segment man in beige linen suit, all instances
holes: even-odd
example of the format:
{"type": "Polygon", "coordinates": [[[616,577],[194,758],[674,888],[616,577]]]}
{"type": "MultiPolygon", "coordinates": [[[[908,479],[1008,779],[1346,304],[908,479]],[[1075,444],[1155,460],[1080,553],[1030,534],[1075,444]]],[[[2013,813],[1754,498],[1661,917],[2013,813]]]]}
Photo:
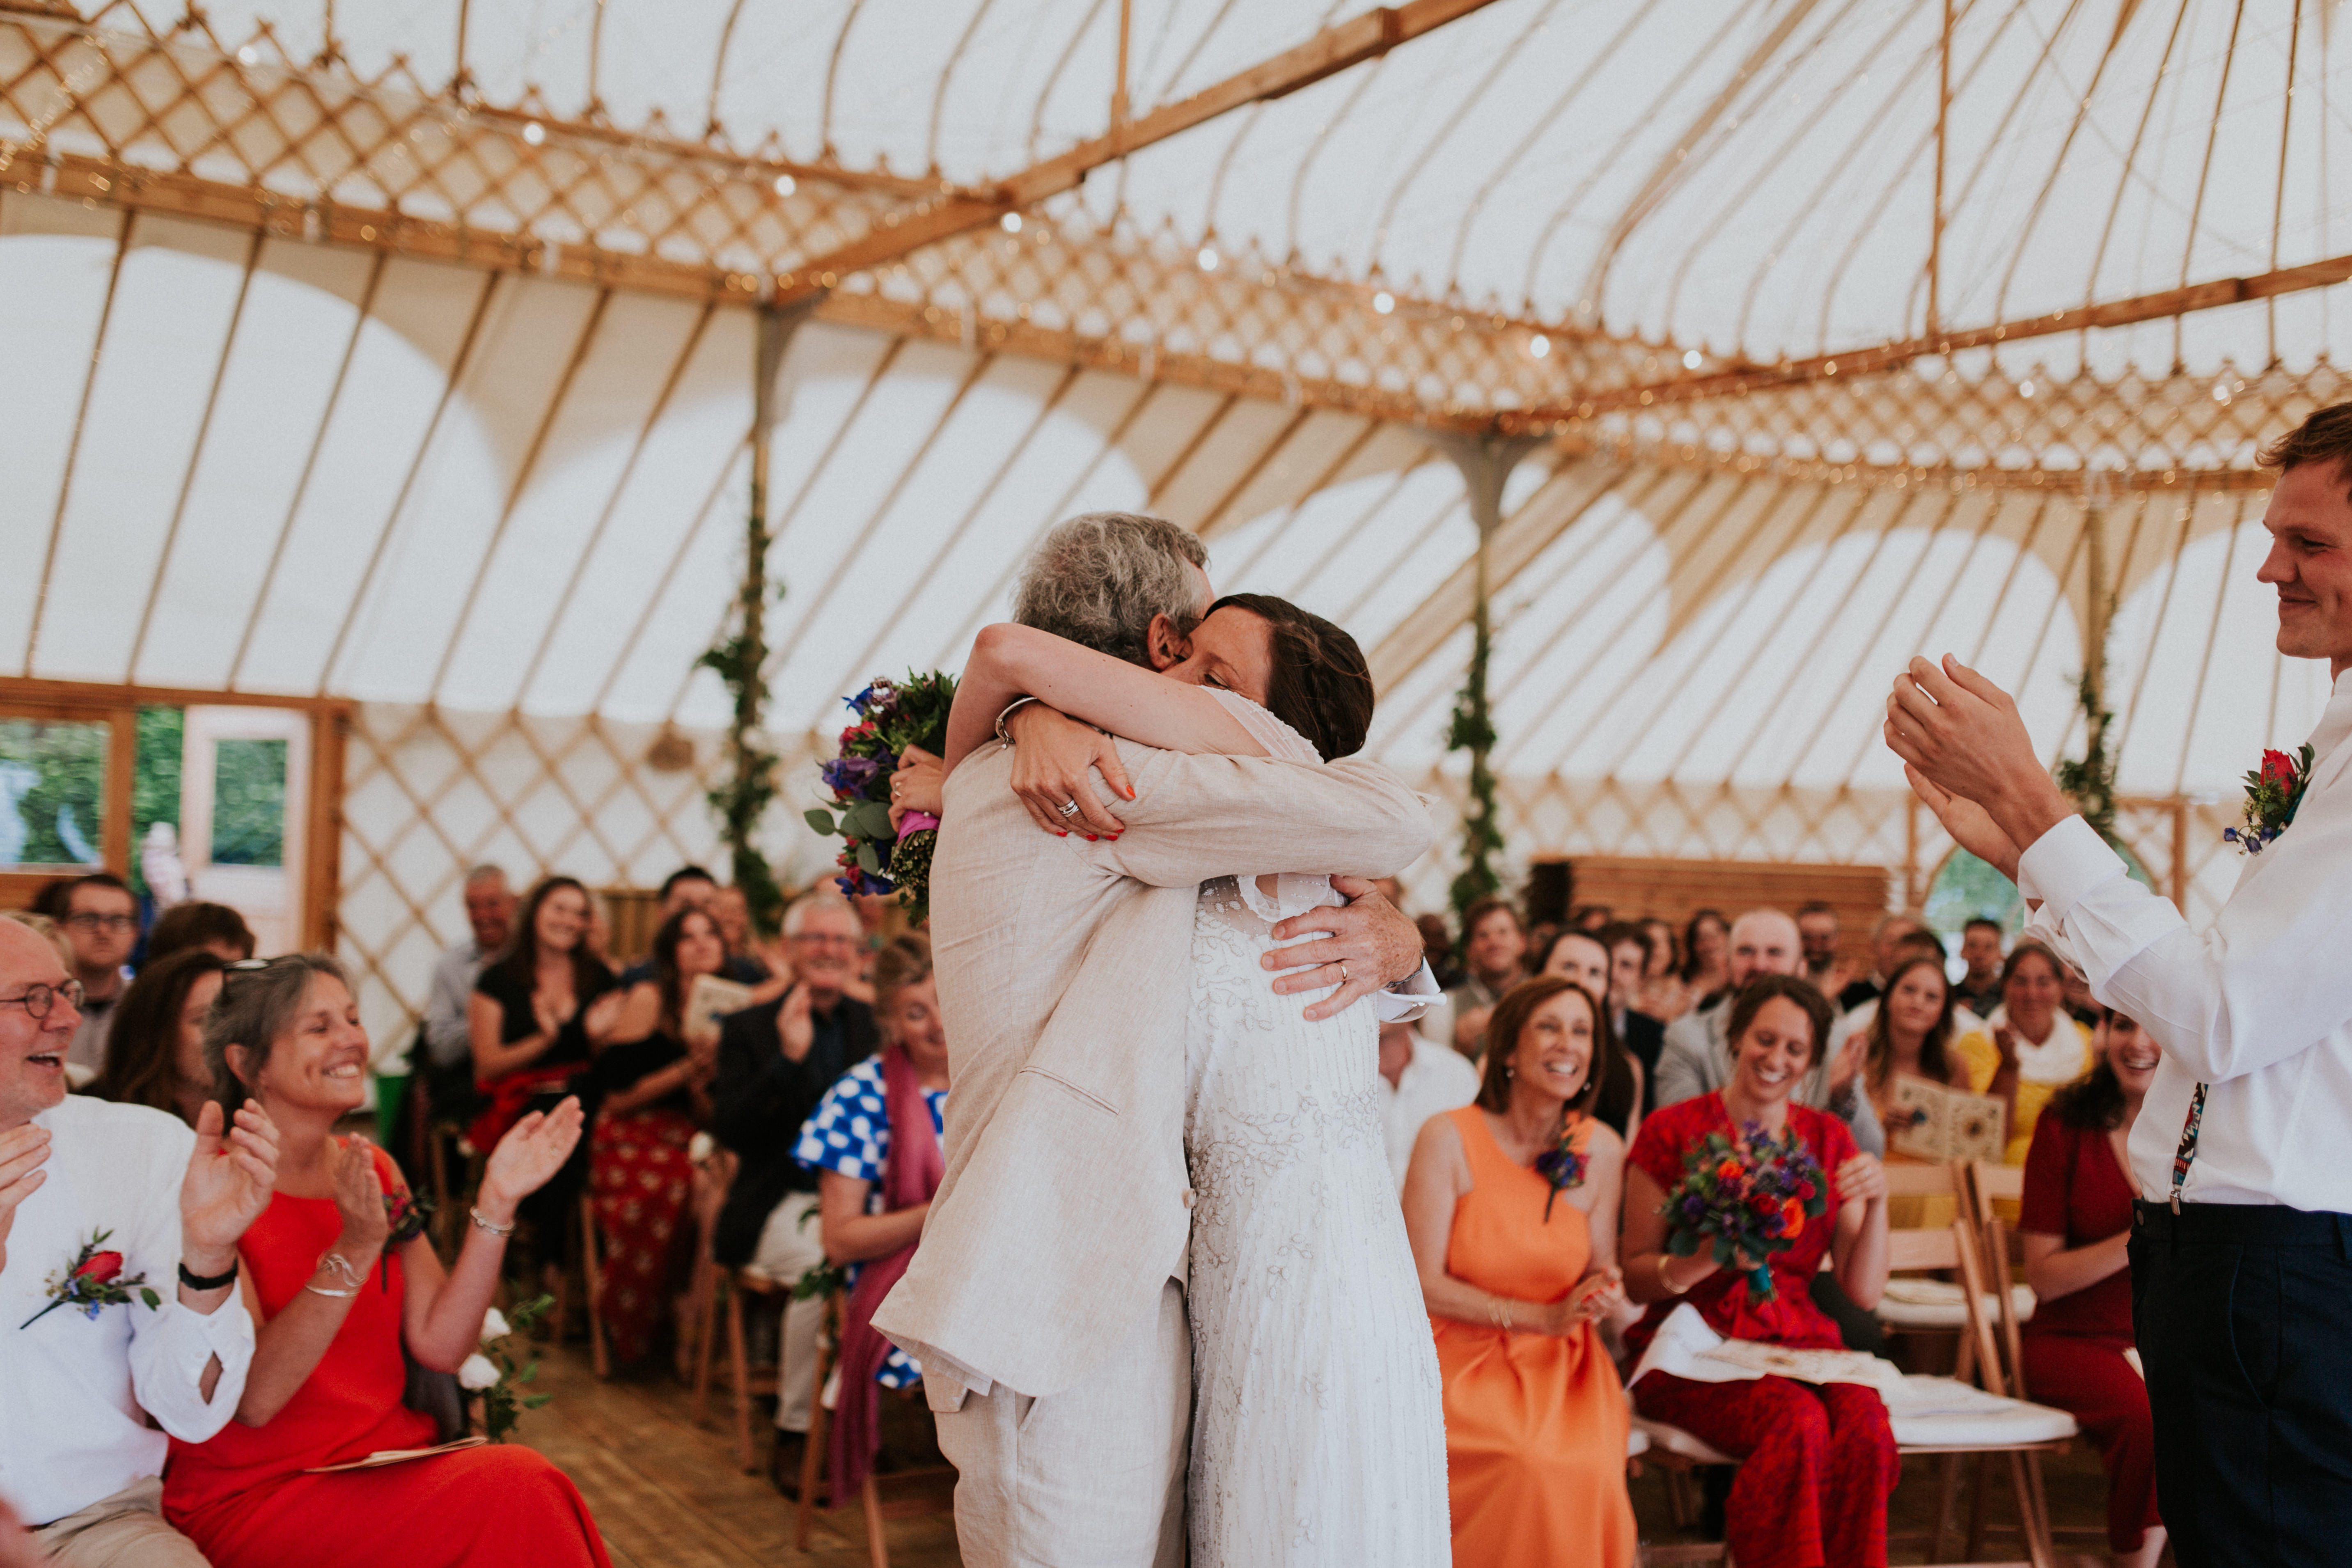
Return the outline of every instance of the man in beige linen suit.
{"type": "MultiPolygon", "coordinates": [[[[1135,793],[1118,839],[1042,832],[1010,786],[1013,753],[992,742],[971,752],[949,778],[931,886],[931,929],[954,1087],[946,1119],[945,1171],[913,1263],[874,1321],[921,1363],[942,1447],[960,1472],[956,1506],[963,1562],[1008,1568],[1116,1568],[1181,1563],[1192,1376],[1181,1289],[1192,1203],[1182,1139],[1192,921],[1199,884],[1218,876],[1282,868],[1370,878],[1397,872],[1425,849],[1431,827],[1418,797],[1381,768],[1352,761],[1315,768],[1269,760],[1163,752],[1112,741],[1135,793]]],[[[1057,527],[1024,574],[1015,618],[1158,669],[1173,663],[1210,598],[1200,542],[1169,523],[1122,514],[1090,514],[1057,527]]],[[[1418,973],[1421,941],[1411,923],[1368,890],[1348,909],[1318,910],[1303,925],[1338,934],[1293,953],[1348,961],[1351,982],[1336,1002],[1418,973]]],[[[1013,739],[1065,719],[1032,707],[1013,716],[1013,739]]],[[[1297,990],[1339,984],[1333,963],[1309,968],[1297,990]]]]}

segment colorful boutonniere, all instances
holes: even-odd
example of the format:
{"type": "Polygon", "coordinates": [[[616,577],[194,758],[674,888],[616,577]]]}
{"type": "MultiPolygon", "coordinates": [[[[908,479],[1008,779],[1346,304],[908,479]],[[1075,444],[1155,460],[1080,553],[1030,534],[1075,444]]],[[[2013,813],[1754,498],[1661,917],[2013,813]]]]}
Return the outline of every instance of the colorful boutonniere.
{"type": "Polygon", "coordinates": [[[2315,763],[2314,748],[2307,742],[2293,756],[2274,749],[2265,750],[2260,769],[2246,773],[2246,800],[2241,825],[2224,830],[2223,837],[2249,856],[2258,854],[2283,833],[2290,824],[2309,784],[2315,763]]]}
{"type": "Polygon", "coordinates": [[[124,1259],[121,1252],[100,1249],[112,1232],[101,1228],[82,1247],[74,1262],[62,1278],[52,1274],[46,1289],[51,1301],[19,1327],[25,1330],[59,1306],[73,1306],[94,1321],[105,1306],[130,1303],[135,1298],[153,1310],[161,1306],[160,1296],[145,1284],[143,1274],[124,1278],[121,1274],[124,1259]]]}
{"type": "Polygon", "coordinates": [[[1553,1204],[1560,1192],[1579,1186],[1584,1182],[1589,1162],[1588,1156],[1576,1146],[1577,1134],[1585,1118],[1578,1114],[1564,1124],[1558,1144],[1537,1157],[1533,1168],[1550,1184],[1551,1191],[1548,1195],[1544,1218],[1548,1224],[1553,1204]]]}

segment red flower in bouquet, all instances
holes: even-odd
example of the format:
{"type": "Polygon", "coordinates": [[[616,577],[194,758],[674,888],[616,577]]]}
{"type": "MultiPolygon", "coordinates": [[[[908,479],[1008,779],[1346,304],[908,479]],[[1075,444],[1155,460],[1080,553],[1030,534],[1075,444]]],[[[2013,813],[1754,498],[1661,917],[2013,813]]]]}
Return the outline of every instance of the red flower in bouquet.
{"type": "Polygon", "coordinates": [[[124,1258],[121,1253],[110,1250],[98,1252],[90,1256],[72,1270],[69,1279],[86,1279],[93,1283],[102,1284],[113,1280],[120,1273],[124,1258]]]}
{"type": "Polygon", "coordinates": [[[1748,1123],[1736,1138],[1712,1133],[1687,1154],[1684,1176],[1667,1194],[1660,1210],[1668,1226],[1667,1251],[1684,1258],[1705,1252],[1724,1267],[1744,1259],[1751,1300],[1771,1300],[1777,1293],[1768,1265],[1772,1255],[1790,1248],[1808,1218],[1825,1212],[1824,1177],[1811,1152],[1792,1128],[1776,1139],[1756,1123],[1748,1123]]]}
{"type": "MultiPolygon", "coordinates": [[[[1781,1223],[1780,1235],[1784,1237],[1792,1240],[1801,1233],[1805,1226],[1806,1215],[1804,1204],[1798,1198],[1793,1197],[1783,1201],[1780,1211],[1781,1223]]],[[[1811,1184],[1806,1184],[1809,1192],[1811,1184]]]]}

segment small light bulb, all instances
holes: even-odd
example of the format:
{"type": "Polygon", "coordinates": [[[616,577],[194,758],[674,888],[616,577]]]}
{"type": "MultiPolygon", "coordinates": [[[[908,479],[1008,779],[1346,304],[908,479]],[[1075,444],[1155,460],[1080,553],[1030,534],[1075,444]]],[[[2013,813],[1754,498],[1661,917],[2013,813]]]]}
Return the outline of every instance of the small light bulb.
{"type": "Polygon", "coordinates": [[[236,57],[241,65],[251,67],[258,62],[258,51],[249,44],[239,47],[236,52],[236,57]]]}
{"type": "Polygon", "coordinates": [[[1013,212],[1007,212],[1000,218],[1000,226],[1003,231],[1009,234],[1018,234],[1023,229],[1023,220],[1020,214],[1013,212]]]}
{"type": "Polygon", "coordinates": [[[1373,295],[1371,303],[1376,314],[1388,315],[1393,310],[1395,304],[1394,297],[1387,291],[1379,291],[1373,295]]]}
{"type": "Polygon", "coordinates": [[[2021,383],[2018,389],[2021,396],[2030,399],[2034,395],[2034,384],[2030,379],[2021,383]]]}
{"type": "Polygon", "coordinates": [[[522,138],[530,145],[538,146],[544,142],[546,133],[544,128],[540,122],[531,121],[525,124],[522,132],[522,138]]]}
{"type": "Polygon", "coordinates": [[[772,183],[772,188],[778,196],[790,196],[797,190],[796,182],[793,176],[787,173],[779,174],[772,183]]]}
{"type": "Polygon", "coordinates": [[[1704,357],[1698,349],[1686,350],[1681,358],[1685,368],[1690,370],[1698,370],[1704,362],[1704,357]]]}
{"type": "Polygon", "coordinates": [[[2212,390],[2212,398],[2218,403],[2225,404],[2229,402],[2231,395],[2230,387],[2226,382],[2216,383],[2212,390]]]}
{"type": "Polygon", "coordinates": [[[1220,263],[1220,257],[1214,247],[1203,247],[1198,253],[1197,260],[1201,270],[1212,272],[1216,270],[1220,263]]]}
{"type": "Polygon", "coordinates": [[[1529,353],[1538,359],[1548,356],[1551,347],[1548,336],[1538,334],[1531,337],[1528,345],[1529,353]]]}

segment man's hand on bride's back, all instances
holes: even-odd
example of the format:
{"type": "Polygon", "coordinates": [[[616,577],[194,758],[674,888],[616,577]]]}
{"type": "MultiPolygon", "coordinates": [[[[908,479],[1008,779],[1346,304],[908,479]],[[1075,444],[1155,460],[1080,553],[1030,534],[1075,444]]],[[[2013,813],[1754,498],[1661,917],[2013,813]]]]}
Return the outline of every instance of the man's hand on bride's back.
{"type": "Polygon", "coordinates": [[[1335,1016],[1363,996],[1413,975],[1425,958],[1423,940],[1416,925],[1381,896],[1370,880],[1335,875],[1331,886],[1349,902],[1336,908],[1320,908],[1275,925],[1272,935],[1279,942],[1317,932],[1328,932],[1322,939],[1275,949],[1261,960],[1265,968],[1286,971],[1274,981],[1273,989],[1283,995],[1339,984],[1338,992],[1304,1010],[1305,1018],[1317,1022],[1335,1016]]]}
{"type": "Polygon", "coordinates": [[[1125,824],[1105,807],[1089,775],[1097,769],[1113,793],[1131,801],[1136,795],[1119,761],[1113,737],[1035,701],[1021,706],[1005,722],[1015,745],[1011,787],[1043,829],[1059,835],[1076,833],[1090,838],[1116,837],[1125,831],[1125,824]],[[1078,808],[1073,813],[1063,808],[1074,801],[1078,808]]]}

